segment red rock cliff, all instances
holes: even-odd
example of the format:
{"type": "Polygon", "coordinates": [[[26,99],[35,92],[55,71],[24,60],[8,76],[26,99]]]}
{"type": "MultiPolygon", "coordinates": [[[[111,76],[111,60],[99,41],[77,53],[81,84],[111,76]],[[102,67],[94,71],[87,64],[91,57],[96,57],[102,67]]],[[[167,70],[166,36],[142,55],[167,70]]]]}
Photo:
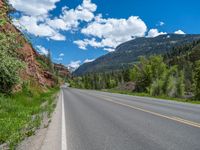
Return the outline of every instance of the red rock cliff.
{"type": "Polygon", "coordinates": [[[18,37],[17,38],[22,45],[22,48],[18,49],[17,51],[21,59],[25,62],[27,66],[25,70],[21,73],[23,80],[26,80],[33,79],[38,82],[39,85],[44,86],[50,86],[48,87],[54,86],[55,82],[53,78],[51,73],[46,70],[36,61],[36,57],[39,56],[39,55],[27,41],[22,34],[11,22],[8,18],[7,16],[8,10],[7,6],[4,2],[3,0],[0,0],[0,19],[3,18],[7,20],[5,25],[4,26],[0,26],[0,32],[11,32],[16,33],[18,37]]]}

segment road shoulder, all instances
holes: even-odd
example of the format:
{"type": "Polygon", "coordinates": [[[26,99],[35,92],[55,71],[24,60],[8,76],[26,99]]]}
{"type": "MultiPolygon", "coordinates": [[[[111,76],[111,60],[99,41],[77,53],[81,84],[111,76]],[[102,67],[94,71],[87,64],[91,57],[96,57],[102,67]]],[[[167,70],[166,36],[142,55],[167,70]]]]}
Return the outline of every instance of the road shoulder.
{"type": "Polygon", "coordinates": [[[17,150],[48,150],[46,149],[50,150],[61,149],[61,126],[62,108],[62,103],[61,94],[59,94],[59,96],[57,99],[57,104],[54,112],[53,113],[51,118],[49,120],[47,116],[45,117],[44,118],[40,128],[36,131],[34,136],[29,137],[23,141],[23,142],[18,145],[17,150]]]}

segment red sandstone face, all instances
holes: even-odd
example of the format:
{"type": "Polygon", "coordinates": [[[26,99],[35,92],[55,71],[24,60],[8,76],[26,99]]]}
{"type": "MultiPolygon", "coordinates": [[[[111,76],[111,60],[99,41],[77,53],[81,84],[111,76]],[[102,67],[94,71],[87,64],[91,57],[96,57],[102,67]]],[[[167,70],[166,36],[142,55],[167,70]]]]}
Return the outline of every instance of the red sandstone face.
{"type": "Polygon", "coordinates": [[[2,0],[0,0],[0,7],[4,6],[3,5],[3,4],[2,0]]]}

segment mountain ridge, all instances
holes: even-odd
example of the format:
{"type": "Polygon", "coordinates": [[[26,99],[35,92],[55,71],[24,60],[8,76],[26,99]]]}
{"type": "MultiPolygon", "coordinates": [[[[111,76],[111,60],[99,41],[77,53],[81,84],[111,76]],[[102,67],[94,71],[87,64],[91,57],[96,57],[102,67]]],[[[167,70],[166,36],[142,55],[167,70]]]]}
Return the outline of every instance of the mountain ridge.
{"type": "Polygon", "coordinates": [[[74,73],[76,75],[82,75],[95,72],[96,73],[103,72],[107,72],[119,70],[126,68],[131,66],[138,61],[138,57],[141,56],[147,56],[159,54],[164,54],[166,53],[174,47],[184,45],[200,39],[200,34],[186,34],[182,35],[174,34],[168,34],[164,35],[160,35],[156,37],[152,38],[143,37],[128,41],[117,46],[115,51],[102,56],[96,59],[95,61],[81,65],[74,73]]]}

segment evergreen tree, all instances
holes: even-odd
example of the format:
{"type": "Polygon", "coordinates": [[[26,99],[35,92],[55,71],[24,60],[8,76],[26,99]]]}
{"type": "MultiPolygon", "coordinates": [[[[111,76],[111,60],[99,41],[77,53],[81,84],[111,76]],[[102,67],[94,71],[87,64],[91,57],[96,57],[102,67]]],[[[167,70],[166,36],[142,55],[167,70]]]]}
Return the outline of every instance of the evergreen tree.
{"type": "Polygon", "coordinates": [[[185,89],[184,80],[184,75],[183,71],[178,71],[178,75],[176,87],[177,91],[176,97],[182,97],[184,94],[185,89]]]}
{"type": "Polygon", "coordinates": [[[54,67],[52,61],[51,54],[50,50],[48,50],[47,59],[47,64],[50,72],[53,73],[54,73],[54,67]]]}
{"type": "Polygon", "coordinates": [[[194,74],[194,88],[195,98],[199,100],[200,100],[200,61],[197,61],[195,65],[194,74]]]}

